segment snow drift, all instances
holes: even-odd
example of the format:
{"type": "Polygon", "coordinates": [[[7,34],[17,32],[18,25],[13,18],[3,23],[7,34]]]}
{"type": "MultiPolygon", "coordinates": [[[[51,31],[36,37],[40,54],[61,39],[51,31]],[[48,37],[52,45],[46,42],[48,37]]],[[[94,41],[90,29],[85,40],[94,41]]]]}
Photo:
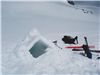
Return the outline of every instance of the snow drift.
{"type": "MultiPolygon", "coordinates": [[[[88,75],[98,74],[98,75],[100,74],[99,70],[100,68],[97,66],[100,64],[98,60],[91,60],[85,57],[80,55],[77,53],[72,52],[69,48],[69,50],[67,49],[60,49],[54,45],[49,41],[40,35],[36,30],[32,30],[25,39],[26,40],[23,40],[20,44],[19,43],[15,49],[16,52],[15,52],[14,54],[10,55],[12,57],[11,60],[13,65],[9,69],[9,71],[5,72],[3,73],[12,74],[40,74],[38,75],[45,74],[81,74],[79,75],[84,74],[90,74],[88,75]],[[34,47],[34,45],[40,40],[43,42],[38,44],[43,44],[42,47],[44,44],[48,47],[44,49],[45,52],[41,54],[38,53],[36,54],[40,54],[38,55],[40,56],[35,58],[32,54],[28,51],[32,48],[30,47],[34,47]],[[13,72],[11,71],[12,69],[13,71],[13,72]],[[16,57],[15,54],[16,53],[16,57]]],[[[37,46],[37,50],[39,49],[37,46]]],[[[10,65],[11,65],[10,61],[9,64],[10,65]]]]}

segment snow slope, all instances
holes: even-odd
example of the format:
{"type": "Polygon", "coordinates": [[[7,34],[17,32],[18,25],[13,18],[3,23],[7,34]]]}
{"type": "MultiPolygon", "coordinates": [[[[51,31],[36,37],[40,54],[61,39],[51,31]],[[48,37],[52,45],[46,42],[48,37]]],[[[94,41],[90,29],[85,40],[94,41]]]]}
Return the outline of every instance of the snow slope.
{"type": "MultiPolygon", "coordinates": [[[[28,54],[28,50],[30,46],[36,42],[32,41],[33,39],[33,35],[37,34],[37,32],[33,32],[33,31],[29,33],[30,29],[36,27],[43,35],[43,37],[39,34],[38,33],[39,37],[37,38],[41,38],[45,37],[50,41],[45,41],[47,44],[51,46],[51,42],[55,40],[57,40],[59,46],[63,47],[65,46],[61,39],[63,36],[64,35],[70,35],[74,37],[74,36],[78,35],[79,37],[80,44],[83,43],[84,43],[83,35],[84,37],[84,35],[88,37],[89,44],[91,44],[96,45],[96,49],[100,49],[99,46],[99,26],[98,17],[94,11],[94,14],[85,14],[80,10],[72,8],[68,6],[64,3],[60,2],[46,2],[40,3],[42,2],[24,3],[9,3],[5,2],[2,8],[3,8],[2,12],[5,12],[1,15],[3,15],[3,29],[2,34],[3,32],[3,38],[2,61],[2,71],[3,75],[26,74],[34,74],[38,75],[43,74],[68,74],[75,74],[84,75],[86,74],[91,75],[95,75],[95,74],[99,75],[100,73],[100,60],[93,59],[91,60],[87,58],[80,55],[76,52],[73,52],[69,49],[65,49],[63,48],[62,50],[53,45],[52,46],[51,48],[47,48],[46,53],[37,58],[33,58],[29,52],[28,54]],[[27,43],[30,39],[32,44],[27,43]],[[7,10],[9,9],[10,11],[7,10]],[[32,37],[29,36],[31,35],[32,37]]],[[[100,55],[96,54],[94,55],[99,56],[100,56],[100,55]]]]}
{"type": "Polygon", "coordinates": [[[49,37],[47,37],[48,39],[52,37],[53,33],[55,36],[55,34],[59,35],[66,34],[71,35],[72,33],[72,36],[77,35],[81,38],[79,39],[83,39],[83,36],[87,36],[90,40],[89,41],[92,45],[92,43],[96,44],[97,47],[95,48],[98,48],[99,31],[99,14],[97,14],[99,7],[94,8],[96,11],[93,10],[94,13],[92,14],[87,14],[82,12],[82,10],[75,9],[70,7],[65,3],[67,2],[2,2],[2,33],[3,39],[2,37],[3,43],[4,48],[6,44],[9,43],[18,43],[26,36],[29,31],[30,30],[35,27],[36,28],[45,36],[52,35],[49,37]],[[95,38],[97,39],[94,39],[95,38]],[[95,42],[92,42],[93,41],[95,42]]]}

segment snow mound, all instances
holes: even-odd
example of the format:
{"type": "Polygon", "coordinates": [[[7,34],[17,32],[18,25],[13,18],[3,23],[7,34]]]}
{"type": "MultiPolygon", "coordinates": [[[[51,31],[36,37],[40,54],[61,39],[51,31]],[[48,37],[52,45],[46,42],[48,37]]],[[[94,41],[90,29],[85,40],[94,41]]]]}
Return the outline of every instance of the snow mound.
{"type": "Polygon", "coordinates": [[[36,65],[35,64],[33,73],[38,74],[95,74],[93,73],[98,74],[99,71],[98,66],[95,65],[100,63],[96,63],[96,62],[91,60],[87,58],[84,58],[83,56],[75,54],[70,51],[66,51],[65,49],[61,50],[62,49],[53,49],[49,51],[45,54],[45,55],[38,59],[36,65]]]}
{"type": "Polygon", "coordinates": [[[51,48],[55,46],[50,42],[46,40],[48,39],[46,39],[40,35],[38,31],[36,29],[32,29],[24,40],[17,46],[15,50],[17,51],[16,54],[16,55],[24,61],[24,63],[28,63],[28,62],[33,60],[34,59],[36,58],[33,58],[31,54],[34,53],[33,57],[34,56],[37,57],[43,54],[44,53],[46,52],[42,50],[48,48],[51,48]],[[27,62],[26,60],[27,58],[27,62]]]}
{"type": "Polygon", "coordinates": [[[16,47],[17,52],[16,55],[17,55],[16,59],[18,59],[16,64],[17,66],[12,67],[11,69],[15,69],[15,71],[11,74],[40,74],[38,75],[45,74],[81,74],[79,75],[88,74],[90,75],[97,74],[99,75],[100,73],[99,71],[100,69],[98,66],[100,64],[98,60],[97,61],[93,60],[91,60],[83,56],[73,52],[69,49],[60,49],[47,40],[39,34],[36,30],[32,30],[26,38],[21,44],[16,47]],[[32,56],[29,52],[30,48],[39,40],[41,39],[44,43],[45,41],[45,44],[49,46],[45,51],[47,51],[41,55],[40,56],[36,58],[32,56]]]}

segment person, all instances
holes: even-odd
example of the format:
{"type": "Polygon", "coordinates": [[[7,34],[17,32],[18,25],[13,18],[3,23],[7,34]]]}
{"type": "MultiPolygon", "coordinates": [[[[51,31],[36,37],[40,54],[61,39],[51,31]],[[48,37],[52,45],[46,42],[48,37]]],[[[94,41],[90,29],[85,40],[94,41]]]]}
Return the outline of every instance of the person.
{"type": "Polygon", "coordinates": [[[64,36],[62,39],[62,41],[66,44],[78,44],[78,40],[78,36],[77,36],[74,38],[70,36],[64,36]],[[76,41],[77,43],[75,43],[75,39],[76,41]]]}

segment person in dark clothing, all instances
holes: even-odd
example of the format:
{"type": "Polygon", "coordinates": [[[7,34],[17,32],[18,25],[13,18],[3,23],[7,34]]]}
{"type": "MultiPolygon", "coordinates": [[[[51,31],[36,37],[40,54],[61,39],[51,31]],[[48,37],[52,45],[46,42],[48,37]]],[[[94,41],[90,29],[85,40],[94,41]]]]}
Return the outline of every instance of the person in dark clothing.
{"type": "Polygon", "coordinates": [[[78,44],[78,40],[78,36],[77,36],[74,38],[70,36],[64,36],[62,39],[62,41],[66,44],[78,44]],[[75,39],[77,42],[77,43],[75,43],[75,39]]]}

